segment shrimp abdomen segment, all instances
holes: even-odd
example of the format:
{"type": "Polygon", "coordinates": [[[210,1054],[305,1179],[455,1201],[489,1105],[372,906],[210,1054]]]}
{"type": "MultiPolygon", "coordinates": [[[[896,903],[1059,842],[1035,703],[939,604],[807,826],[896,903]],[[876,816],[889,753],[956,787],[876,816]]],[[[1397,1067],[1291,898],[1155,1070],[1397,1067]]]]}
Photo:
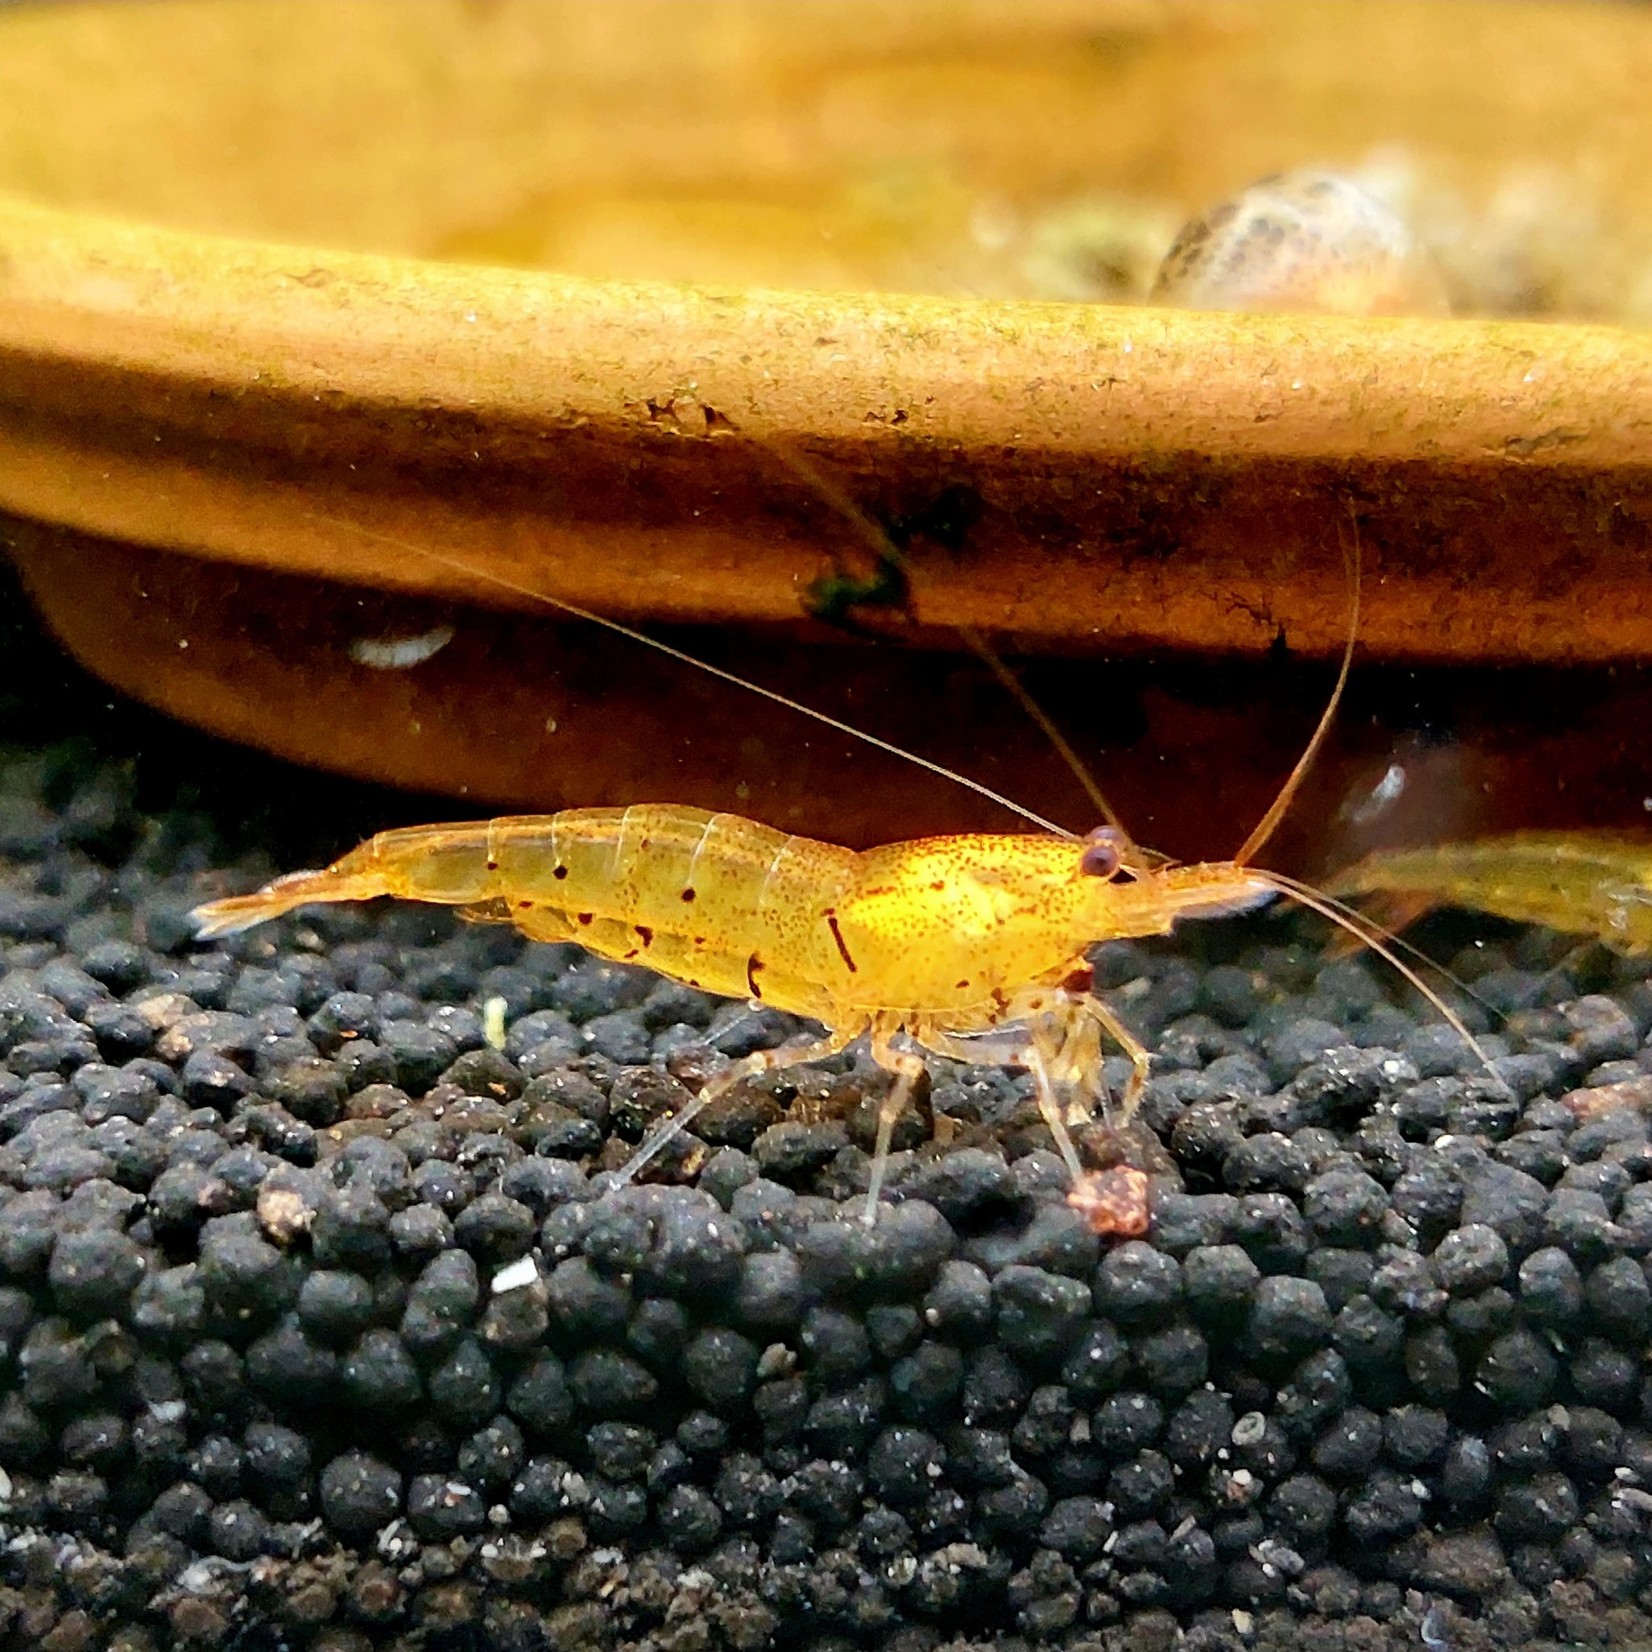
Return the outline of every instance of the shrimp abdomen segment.
{"type": "Polygon", "coordinates": [[[311,902],[358,900],[387,895],[469,908],[476,917],[511,920],[538,938],[569,936],[602,956],[634,962],[714,993],[760,999],[799,1013],[833,1018],[842,965],[822,915],[855,878],[855,852],[780,832],[736,816],[667,805],[641,805],[392,830],[372,838],[323,871],[296,874],[252,895],[209,904],[196,913],[203,936],[230,933],[311,902]]]}
{"type": "Polygon", "coordinates": [[[391,830],[373,836],[325,869],[289,874],[250,894],[207,903],[193,913],[202,938],[235,933],[308,904],[364,900],[386,895],[444,904],[483,907],[503,896],[500,861],[492,839],[501,821],[430,825],[391,830]]]}

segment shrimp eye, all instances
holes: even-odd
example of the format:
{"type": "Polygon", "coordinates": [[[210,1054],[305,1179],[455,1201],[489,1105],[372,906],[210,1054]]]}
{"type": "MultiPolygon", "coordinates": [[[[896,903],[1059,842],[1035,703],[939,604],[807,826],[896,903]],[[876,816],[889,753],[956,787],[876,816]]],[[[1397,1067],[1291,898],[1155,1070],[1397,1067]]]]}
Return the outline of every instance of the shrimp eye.
{"type": "Polygon", "coordinates": [[[1081,856],[1080,869],[1086,875],[1110,879],[1118,869],[1120,862],[1117,847],[1108,843],[1097,843],[1086,847],[1081,856]]]}
{"type": "Polygon", "coordinates": [[[1109,880],[1135,881],[1134,873],[1123,866],[1120,835],[1115,828],[1104,826],[1095,829],[1086,837],[1079,868],[1083,874],[1109,880]]]}

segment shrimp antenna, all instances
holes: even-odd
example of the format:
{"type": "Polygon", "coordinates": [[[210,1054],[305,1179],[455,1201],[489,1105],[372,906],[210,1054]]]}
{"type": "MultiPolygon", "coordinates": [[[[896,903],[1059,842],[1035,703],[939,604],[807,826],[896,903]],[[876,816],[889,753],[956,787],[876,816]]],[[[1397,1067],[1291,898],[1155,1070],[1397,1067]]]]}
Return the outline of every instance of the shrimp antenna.
{"type": "MultiPolygon", "coordinates": [[[[1401,949],[1422,957],[1412,946],[1344,903],[1299,880],[1271,870],[1251,869],[1251,875],[1300,905],[1320,915],[1379,956],[1426,1000],[1498,1081],[1489,1056],[1459,1016],[1411,965],[1399,956],[1401,949]]],[[[1351,513],[1351,546],[1343,547],[1351,591],[1349,630],[1334,688],[1309,742],[1269,809],[1234,857],[1234,865],[1246,867],[1268,842],[1320,751],[1339,708],[1350,673],[1360,620],[1361,576],[1358,518],[1351,513]]],[[[1448,972],[1440,970],[1453,985],[1462,986],[1448,972]]],[[[1438,970],[1432,960],[1423,960],[1438,970]]]]}
{"type": "Polygon", "coordinates": [[[1272,804],[1233,857],[1234,865],[1247,866],[1267,844],[1296,795],[1302,782],[1319,753],[1335,718],[1349,677],[1359,627],[1361,590],[1360,571],[1360,552],[1357,517],[1352,517],[1352,550],[1344,550],[1351,591],[1349,630],[1334,688],[1310,740],[1272,804]]]}
{"type": "Polygon", "coordinates": [[[648,647],[667,657],[733,685],[956,784],[1000,806],[1042,830],[1072,840],[1074,834],[983,783],[872,734],[824,712],[711,663],[623,623],[467,561],[344,518],[311,511],[301,513],[310,520],[355,533],[367,540],[406,551],[462,574],[539,603],[648,647]]]}
{"type": "Polygon", "coordinates": [[[1398,938],[1337,900],[1296,879],[1270,870],[1252,870],[1249,875],[1275,889],[1287,898],[1321,916],[1360,941],[1398,972],[1429,1004],[1474,1053],[1492,1075],[1502,1082],[1492,1067],[1490,1057],[1465,1024],[1438,993],[1397,953],[1398,938]]]}
{"type": "MultiPolygon", "coordinates": [[[[1095,810],[1129,845],[1132,841],[1126,827],[1065,735],[996,651],[973,625],[953,624],[951,629],[990,671],[1041,732],[1082,787],[1095,810]]],[[[873,519],[840,487],[788,443],[742,431],[752,442],[806,483],[859,531],[868,543],[904,574],[910,570],[910,561],[885,527],[873,519]]]]}

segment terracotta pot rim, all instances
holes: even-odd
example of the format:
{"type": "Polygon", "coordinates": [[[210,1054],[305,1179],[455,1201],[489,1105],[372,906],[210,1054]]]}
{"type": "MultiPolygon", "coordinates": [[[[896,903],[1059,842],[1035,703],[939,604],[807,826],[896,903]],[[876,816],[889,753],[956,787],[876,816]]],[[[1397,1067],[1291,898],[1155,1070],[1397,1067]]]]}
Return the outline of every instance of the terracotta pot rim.
{"type": "Polygon", "coordinates": [[[1395,458],[1430,466],[1504,463],[1592,468],[1647,464],[1642,438],[1652,407],[1626,401],[1602,417],[1598,374],[1632,391],[1652,364],[1652,331],[1600,323],[1460,318],[1252,315],[1049,301],[852,292],[824,293],[617,281],[207,235],[56,208],[0,194],[0,347],[47,373],[89,367],[120,370],[149,382],[289,401],[444,412],[534,429],[592,419],[661,422],[673,402],[721,415],[704,375],[715,372],[741,428],[764,436],[849,439],[896,415],[903,442],[973,441],[1111,455],[1194,453],[1210,458],[1395,458]],[[775,385],[767,359],[826,316],[835,324],[812,339],[806,382],[775,385]],[[573,370],[575,351],[606,343],[605,375],[573,370]],[[1456,417],[1419,433],[1421,409],[1449,397],[1456,417]],[[945,392],[960,386],[987,390],[977,401],[949,403],[945,392]],[[959,356],[960,336],[979,347],[959,356]]]}

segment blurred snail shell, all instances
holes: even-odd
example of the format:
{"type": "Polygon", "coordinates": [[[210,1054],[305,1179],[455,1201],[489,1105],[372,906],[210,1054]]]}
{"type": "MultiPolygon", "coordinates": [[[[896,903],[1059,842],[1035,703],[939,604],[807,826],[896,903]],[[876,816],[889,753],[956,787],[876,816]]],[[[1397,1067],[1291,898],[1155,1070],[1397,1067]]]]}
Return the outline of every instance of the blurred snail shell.
{"type": "Polygon", "coordinates": [[[1445,289],[1432,261],[1396,213],[1346,178],[1322,170],[1299,170],[1267,177],[1201,214],[1181,229],[1160,267],[1149,302],[1205,309],[1260,311],[1314,311],[1350,315],[1447,313],[1445,289]]]}

